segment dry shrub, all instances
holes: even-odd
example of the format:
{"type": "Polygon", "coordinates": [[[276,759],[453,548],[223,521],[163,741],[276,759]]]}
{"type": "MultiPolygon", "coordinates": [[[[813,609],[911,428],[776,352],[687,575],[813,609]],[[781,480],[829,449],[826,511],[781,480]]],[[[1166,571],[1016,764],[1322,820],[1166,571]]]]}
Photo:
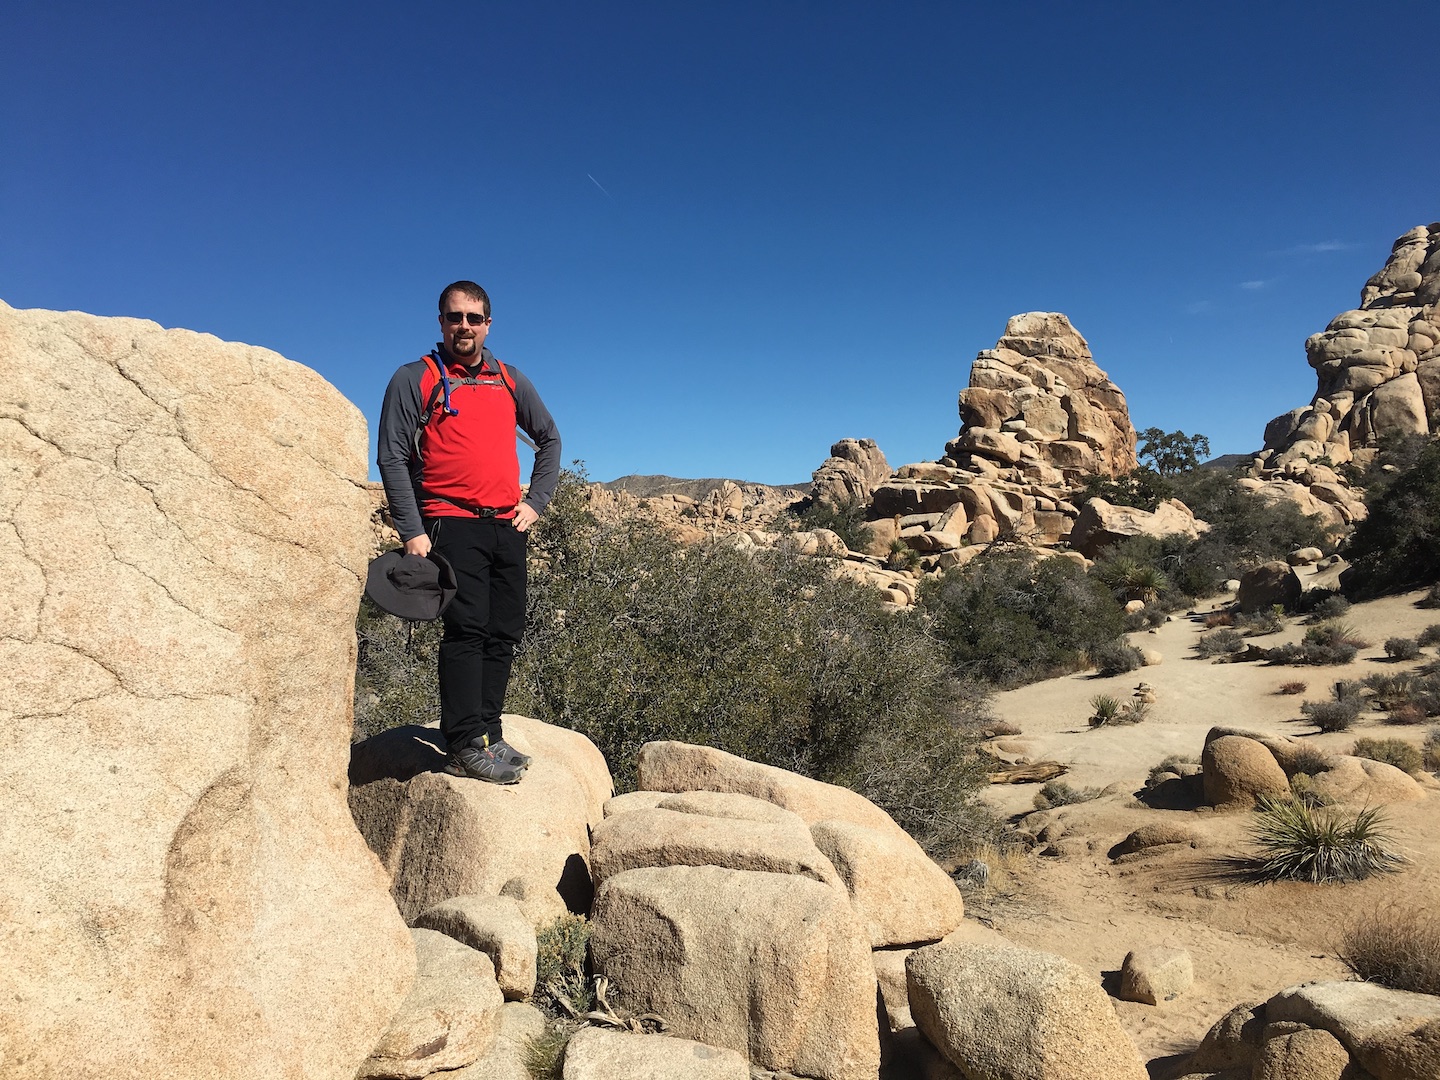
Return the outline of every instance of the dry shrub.
{"type": "Polygon", "coordinates": [[[1077,804],[1096,799],[1100,794],[1100,790],[1092,787],[1077,788],[1061,780],[1052,780],[1044,784],[1035,795],[1034,804],[1037,810],[1046,810],[1061,806],[1077,804]]]}
{"type": "Polygon", "coordinates": [[[1235,617],[1233,613],[1227,612],[1215,612],[1204,617],[1203,624],[1206,630],[1232,626],[1235,621],[1235,617]]]}
{"type": "Polygon", "coordinates": [[[1307,701],[1302,704],[1301,711],[1321,732],[1331,732],[1348,730],[1356,721],[1363,710],[1363,700],[1353,697],[1349,697],[1338,700],[1313,702],[1307,701]]]}
{"type": "Polygon", "coordinates": [[[1196,641],[1195,650],[1201,657],[1211,657],[1231,654],[1244,650],[1246,646],[1244,637],[1239,631],[1228,628],[1222,628],[1205,633],[1196,641]]]}
{"type": "Polygon", "coordinates": [[[986,737],[1017,736],[1024,734],[1018,725],[1007,721],[997,720],[985,727],[982,732],[986,737]]]}
{"type": "Polygon", "coordinates": [[[1425,768],[1433,772],[1440,772],[1440,727],[1428,732],[1423,748],[1425,768]]]}
{"type": "Polygon", "coordinates": [[[1388,723],[1393,724],[1410,726],[1422,724],[1427,719],[1425,710],[1416,704],[1407,702],[1392,708],[1388,711],[1386,719],[1388,723]]]}
{"type": "Polygon", "coordinates": [[[1295,752],[1290,763],[1292,773],[1299,775],[1314,775],[1328,771],[1335,766],[1335,757],[1322,748],[1311,745],[1305,745],[1295,752]]]}
{"type": "Polygon", "coordinates": [[[1440,645],[1440,623],[1436,623],[1429,625],[1417,635],[1416,641],[1419,646],[1427,646],[1440,645]]]}
{"type": "Polygon", "coordinates": [[[1399,990],[1440,996],[1440,915],[1428,908],[1398,902],[1363,915],[1346,930],[1339,951],[1340,958],[1362,979],[1399,990]]]}
{"type": "Polygon", "coordinates": [[[1401,739],[1377,739],[1368,737],[1357,740],[1352,750],[1354,756],[1387,763],[1408,773],[1418,772],[1424,766],[1424,755],[1420,749],[1401,739]]]}
{"type": "Polygon", "coordinates": [[[1399,637],[1391,637],[1384,642],[1384,650],[1391,659],[1397,661],[1407,661],[1415,659],[1420,655],[1420,646],[1415,639],[1399,637]]]}
{"type": "Polygon", "coordinates": [[[1307,690],[1307,685],[1304,681],[1292,680],[1281,684],[1276,693],[1282,695],[1298,695],[1303,693],[1307,690]]]}

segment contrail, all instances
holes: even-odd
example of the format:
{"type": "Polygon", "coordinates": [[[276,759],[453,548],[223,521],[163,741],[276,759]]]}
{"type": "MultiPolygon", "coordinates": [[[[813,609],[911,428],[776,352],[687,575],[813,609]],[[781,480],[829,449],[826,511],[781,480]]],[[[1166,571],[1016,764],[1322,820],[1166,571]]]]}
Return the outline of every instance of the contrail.
{"type": "Polygon", "coordinates": [[[587,173],[586,175],[605,196],[613,201],[613,197],[609,193],[591,174],[587,173]]]}

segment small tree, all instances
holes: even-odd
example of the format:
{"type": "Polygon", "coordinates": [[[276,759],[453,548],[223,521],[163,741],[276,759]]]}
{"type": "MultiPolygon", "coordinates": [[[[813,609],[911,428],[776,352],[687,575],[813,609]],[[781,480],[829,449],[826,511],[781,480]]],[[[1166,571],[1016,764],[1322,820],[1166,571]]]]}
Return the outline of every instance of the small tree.
{"type": "Polygon", "coordinates": [[[1148,459],[1156,472],[1163,478],[1195,470],[1210,451],[1209,439],[1201,434],[1187,435],[1182,431],[1167,433],[1156,427],[1150,427],[1141,432],[1137,455],[1141,459],[1148,459]]]}

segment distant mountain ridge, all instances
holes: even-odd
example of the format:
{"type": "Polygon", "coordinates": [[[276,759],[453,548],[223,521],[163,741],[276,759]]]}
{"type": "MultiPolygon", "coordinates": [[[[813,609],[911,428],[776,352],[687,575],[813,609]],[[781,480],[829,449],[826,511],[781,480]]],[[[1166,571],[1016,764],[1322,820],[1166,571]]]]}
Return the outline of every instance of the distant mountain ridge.
{"type": "Polygon", "coordinates": [[[727,483],[733,483],[741,487],[759,487],[802,494],[808,492],[811,483],[771,485],[735,479],[717,478],[684,479],[663,475],[635,475],[631,474],[598,485],[606,490],[627,492],[640,497],[649,497],[667,494],[681,494],[698,501],[704,499],[727,483]]]}

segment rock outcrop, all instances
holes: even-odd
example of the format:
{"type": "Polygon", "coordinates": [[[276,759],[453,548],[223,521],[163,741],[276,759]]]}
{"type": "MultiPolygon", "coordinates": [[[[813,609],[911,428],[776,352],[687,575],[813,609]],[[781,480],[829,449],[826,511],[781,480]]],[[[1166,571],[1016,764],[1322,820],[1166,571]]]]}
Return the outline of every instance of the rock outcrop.
{"type": "Polygon", "coordinates": [[[834,444],[830,451],[831,456],[813,473],[810,497],[816,501],[838,506],[854,502],[868,502],[876,485],[889,478],[891,469],[883,453],[873,439],[845,438],[834,444]]]}
{"type": "Polygon", "coordinates": [[[977,456],[1007,466],[1019,466],[1042,481],[1047,479],[1046,466],[1073,482],[1089,475],[1117,476],[1136,468],[1135,435],[1123,393],[1094,362],[1088,344],[1062,313],[1032,312],[1011,317],[994,349],[982,350],[972,366],[968,388],[960,392],[959,405],[963,424],[959,436],[947,448],[947,454],[963,467],[977,456]]]}
{"type": "Polygon", "coordinates": [[[1359,450],[1375,450],[1385,436],[1432,433],[1440,429],[1440,222],[1412,229],[1396,240],[1387,263],[1362,288],[1360,308],[1338,314],[1323,331],[1311,336],[1305,343],[1307,358],[1317,374],[1317,389],[1310,405],[1290,411],[1270,422],[1265,431],[1265,467],[1280,471],[1325,457],[1337,465],[1350,461],[1359,450]]]}
{"type": "Polygon", "coordinates": [[[378,863],[355,831],[344,802],[355,650],[353,625],[370,543],[365,420],[316,373],[266,350],[135,319],[12,309],[0,302],[0,574],[6,582],[0,654],[0,861],[0,968],[5,986],[0,1055],[6,1075],[134,1078],[181,1076],[353,1078],[415,977],[415,955],[378,863]]]}

